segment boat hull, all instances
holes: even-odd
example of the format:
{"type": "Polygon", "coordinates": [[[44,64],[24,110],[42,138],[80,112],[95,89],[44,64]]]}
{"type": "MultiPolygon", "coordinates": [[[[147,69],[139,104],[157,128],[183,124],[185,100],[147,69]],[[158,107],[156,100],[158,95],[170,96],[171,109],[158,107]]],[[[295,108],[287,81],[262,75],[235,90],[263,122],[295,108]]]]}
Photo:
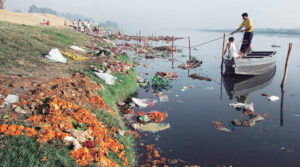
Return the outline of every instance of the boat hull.
{"type": "Polygon", "coordinates": [[[273,70],[276,66],[276,58],[277,60],[276,52],[254,52],[254,53],[250,55],[245,58],[240,59],[240,58],[229,59],[225,59],[224,61],[225,65],[225,74],[232,75],[260,75],[268,72],[273,70]]]}

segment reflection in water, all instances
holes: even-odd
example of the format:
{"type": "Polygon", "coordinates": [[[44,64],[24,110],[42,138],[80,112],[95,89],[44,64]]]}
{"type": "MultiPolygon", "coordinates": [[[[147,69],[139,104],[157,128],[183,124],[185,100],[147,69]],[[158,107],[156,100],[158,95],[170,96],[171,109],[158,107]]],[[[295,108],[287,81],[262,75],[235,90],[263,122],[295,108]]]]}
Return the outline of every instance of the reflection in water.
{"type": "Polygon", "coordinates": [[[283,118],[284,106],[284,96],[285,92],[283,87],[281,87],[281,99],[280,114],[280,125],[283,126],[284,124],[283,118]]]}
{"type": "Polygon", "coordinates": [[[255,76],[234,76],[222,75],[224,86],[228,95],[230,100],[233,100],[234,97],[238,102],[242,103],[246,103],[248,99],[248,95],[253,92],[264,88],[271,84],[271,83],[276,72],[276,68],[273,69],[273,70],[267,73],[261,75],[255,76]]]}

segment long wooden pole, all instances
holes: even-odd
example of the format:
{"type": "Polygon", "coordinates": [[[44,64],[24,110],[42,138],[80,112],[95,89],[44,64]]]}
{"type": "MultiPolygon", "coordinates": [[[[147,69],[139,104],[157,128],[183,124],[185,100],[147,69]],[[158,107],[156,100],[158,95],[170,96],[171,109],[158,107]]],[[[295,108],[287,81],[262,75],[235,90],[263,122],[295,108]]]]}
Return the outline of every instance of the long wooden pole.
{"type": "Polygon", "coordinates": [[[191,53],[191,47],[190,36],[188,36],[189,50],[189,60],[190,62],[192,58],[191,53]]]}
{"type": "Polygon", "coordinates": [[[174,69],[174,36],[172,36],[172,69],[174,69]]]}
{"type": "Polygon", "coordinates": [[[290,55],[292,48],[293,44],[291,43],[289,43],[289,47],[286,60],[285,67],[284,75],[281,85],[281,87],[284,87],[285,82],[286,82],[288,70],[289,61],[290,57],[290,55]]]}
{"type": "Polygon", "coordinates": [[[225,49],[226,35],[224,32],[223,41],[222,54],[222,56],[221,69],[222,67],[221,71],[223,71],[223,65],[224,59],[225,49]]]}

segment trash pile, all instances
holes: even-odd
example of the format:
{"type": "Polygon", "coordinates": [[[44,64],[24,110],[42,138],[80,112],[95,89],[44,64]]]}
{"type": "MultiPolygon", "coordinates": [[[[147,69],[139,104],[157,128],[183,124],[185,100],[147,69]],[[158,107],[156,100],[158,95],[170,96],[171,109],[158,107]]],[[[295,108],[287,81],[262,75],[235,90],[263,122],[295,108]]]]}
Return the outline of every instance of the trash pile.
{"type": "Polygon", "coordinates": [[[185,70],[192,69],[199,67],[202,63],[202,61],[198,60],[190,60],[192,61],[187,61],[187,63],[182,64],[178,66],[178,68],[185,69],[185,70]]]}
{"type": "Polygon", "coordinates": [[[43,112],[30,116],[26,121],[30,126],[26,127],[19,125],[10,125],[4,124],[0,125],[0,133],[4,133],[6,136],[25,135],[31,137],[36,137],[39,142],[44,143],[52,142],[54,139],[58,139],[64,142],[65,144],[73,146],[73,150],[69,151],[72,157],[80,166],[92,165],[95,163],[99,163],[99,165],[108,166],[116,166],[117,164],[108,157],[109,152],[112,151],[116,153],[123,161],[123,165],[127,165],[128,161],[125,155],[124,146],[111,136],[111,132],[108,131],[108,127],[102,123],[98,121],[97,117],[90,110],[82,108],[71,102],[65,101],[59,98],[55,98],[43,104],[46,107],[43,112]]]}
{"type": "Polygon", "coordinates": [[[238,110],[243,110],[244,114],[249,116],[249,119],[243,120],[238,120],[236,119],[232,121],[232,124],[235,126],[251,127],[255,125],[257,121],[258,122],[264,120],[264,116],[263,118],[259,113],[254,112],[254,105],[253,103],[249,104],[239,103],[230,103],[232,104],[228,104],[238,110]]]}
{"type": "Polygon", "coordinates": [[[94,60],[98,63],[99,63],[100,68],[98,70],[96,66],[91,66],[92,70],[99,72],[116,73],[128,73],[132,70],[133,66],[132,64],[127,64],[129,63],[119,61],[114,58],[100,58],[102,59],[98,59],[94,60]]]}
{"type": "Polygon", "coordinates": [[[81,106],[101,110],[101,112],[108,112],[114,115],[114,111],[108,107],[102,98],[98,95],[96,90],[102,90],[103,86],[91,81],[87,76],[76,74],[71,78],[66,79],[62,78],[51,80],[47,83],[39,85],[37,88],[27,92],[26,94],[18,96],[14,95],[8,95],[5,100],[10,103],[13,103],[24,110],[28,110],[27,116],[24,125],[4,124],[0,125],[0,133],[7,136],[24,135],[37,138],[40,143],[51,143],[55,138],[68,145],[74,146],[70,153],[73,158],[78,164],[83,166],[97,164],[101,166],[117,166],[116,162],[110,159],[108,155],[113,152],[122,160],[122,164],[126,166],[129,162],[125,156],[125,148],[114,136],[114,134],[125,135],[124,133],[120,133],[121,130],[114,127],[109,127],[105,124],[99,121],[95,114],[88,109],[81,106]]]}
{"type": "Polygon", "coordinates": [[[139,121],[141,121],[143,123],[147,123],[151,121],[156,122],[154,123],[163,122],[168,116],[169,115],[165,112],[166,113],[162,113],[158,111],[153,111],[148,113],[140,112],[137,113],[139,121]]]}
{"type": "Polygon", "coordinates": [[[173,79],[178,78],[177,72],[167,73],[169,72],[157,72],[156,75],[156,77],[160,76],[161,78],[166,79],[173,79]]]}

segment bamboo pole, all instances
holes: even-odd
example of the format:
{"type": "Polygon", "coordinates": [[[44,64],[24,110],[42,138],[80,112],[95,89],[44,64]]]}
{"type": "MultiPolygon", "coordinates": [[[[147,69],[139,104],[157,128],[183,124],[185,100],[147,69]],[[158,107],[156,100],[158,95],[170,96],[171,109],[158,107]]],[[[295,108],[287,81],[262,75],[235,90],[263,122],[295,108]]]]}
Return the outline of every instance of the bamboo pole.
{"type": "Polygon", "coordinates": [[[225,49],[226,35],[224,32],[223,41],[222,54],[222,56],[221,69],[222,67],[221,71],[223,71],[223,65],[224,59],[225,49]]]}
{"type": "Polygon", "coordinates": [[[283,88],[287,78],[288,68],[290,55],[292,48],[293,44],[291,43],[289,43],[289,47],[286,60],[285,67],[284,75],[281,85],[282,89],[283,88]]]}
{"type": "Polygon", "coordinates": [[[174,36],[172,36],[172,69],[174,69],[174,36]]]}
{"type": "Polygon", "coordinates": [[[141,29],[139,32],[139,41],[141,44],[141,29]]]}
{"type": "Polygon", "coordinates": [[[191,53],[191,47],[190,36],[188,36],[189,50],[189,60],[190,62],[192,58],[191,53]]]}

